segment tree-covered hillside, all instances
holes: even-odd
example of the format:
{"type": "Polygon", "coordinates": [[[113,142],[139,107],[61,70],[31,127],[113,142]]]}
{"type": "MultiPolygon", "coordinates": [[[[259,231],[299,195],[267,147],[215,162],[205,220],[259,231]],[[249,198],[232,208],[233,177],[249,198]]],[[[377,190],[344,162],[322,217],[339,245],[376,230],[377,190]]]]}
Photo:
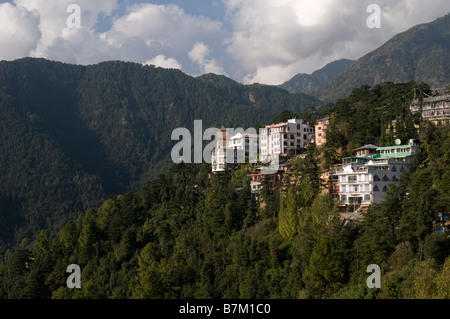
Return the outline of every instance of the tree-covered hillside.
{"type": "MultiPolygon", "coordinates": [[[[0,268],[0,297],[7,298],[392,298],[450,298],[450,237],[437,231],[440,224],[439,214],[448,213],[450,206],[450,127],[437,128],[427,123],[422,123],[419,135],[424,150],[415,158],[415,171],[403,177],[397,187],[391,187],[384,202],[369,209],[363,222],[346,224],[340,221],[337,206],[328,195],[321,192],[319,174],[323,151],[310,145],[304,158],[295,158],[281,185],[272,188],[265,182],[261,195],[263,203],[251,200],[247,164],[223,174],[210,174],[212,168],[207,164],[178,164],[145,185],[141,190],[110,198],[96,208],[89,209],[58,231],[42,230],[35,241],[25,239],[17,249],[8,251],[0,268]],[[381,289],[371,289],[366,285],[367,265],[378,264],[381,268],[381,289]],[[67,268],[71,263],[81,266],[81,288],[70,289],[66,286],[67,268]]],[[[411,83],[407,85],[386,85],[372,89],[364,87],[356,90],[330,110],[332,118],[339,118],[339,113],[347,109],[363,113],[371,106],[380,116],[387,113],[381,110],[389,98],[402,97],[398,93],[416,86],[411,83]]],[[[342,150],[350,143],[357,144],[360,137],[343,130],[342,138],[332,143],[342,150]]],[[[393,112],[392,120],[408,113],[408,108],[399,114],[393,112]]],[[[346,125],[342,118],[338,123],[346,125]]],[[[374,140],[381,137],[380,131],[374,140]]]]}
{"type": "Polygon", "coordinates": [[[283,108],[298,112],[319,102],[316,98],[301,94],[292,95],[281,89],[260,85],[247,86],[213,75],[196,78],[187,75],[178,70],[171,70],[138,64],[114,61],[86,66],[65,64],[41,59],[27,58],[9,62],[0,61],[0,200],[0,256],[8,244],[21,241],[24,236],[30,236],[43,228],[62,226],[66,221],[89,208],[99,206],[106,198],[132,190],[139,190],[144,181],[154,178],[171,164],[170,151],[176,142],[171,140],[172,130],[178,127],[185,127],[192,131],[194,119],[202,120],[204,129],[211,127],[249,127],[272,120],[283,108]]]}

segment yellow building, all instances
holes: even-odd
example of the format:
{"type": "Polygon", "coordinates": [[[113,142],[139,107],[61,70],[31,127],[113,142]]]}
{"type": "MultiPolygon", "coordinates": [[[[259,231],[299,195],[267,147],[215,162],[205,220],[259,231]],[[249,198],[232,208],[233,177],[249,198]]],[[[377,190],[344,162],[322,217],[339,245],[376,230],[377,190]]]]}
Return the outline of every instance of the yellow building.
{"type": "Polygon", "coordinates": [[[326,118],[319,119],[317,124],[315,126],[315,142],[317,147],[319,147],[323,146],[326,142],[326,132],[330,124],[331,119],[330,117],[326,117],[326,118]]]}

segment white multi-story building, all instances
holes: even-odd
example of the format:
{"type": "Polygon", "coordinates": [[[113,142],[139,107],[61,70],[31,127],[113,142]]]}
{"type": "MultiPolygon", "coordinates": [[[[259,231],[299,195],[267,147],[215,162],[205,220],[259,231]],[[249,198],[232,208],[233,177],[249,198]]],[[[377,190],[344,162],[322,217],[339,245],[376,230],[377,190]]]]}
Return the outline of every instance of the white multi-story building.
{"type": "Polygon", "coordinates": [[[257,155],[259,143],[259,135],[255,134],[238,133],[231,137],[229,142],[228,148],[232,150],[233,156],[234,158],[233,163],[244,163],[247,158],[251,160],[256,163],[257,159],[257,155]]]}
{"type": "Polygon", "coordinates": [[[242,133],[238,133],[232,136],[229,133],[223,126],[216,134],[216,147],[211,151],[212,172],[220,172],[225,170],[226,164],[230,164],[245,163],[246,159],[248,159],[255,164],[257,160],[258,145],[259,139],[257,134],[242,133]]]}
{"type": "Polygon", "coordinates": [[[413,155],[417,152],[419,147],[411,139],[409,145],[401,145],[386,147],[378,147],[374,145],[366,145],[355,150],[358,155],[343,159],[343,164],[333,166],[333,173],[337,176],[339,185],[339,200],[340,206],[346,207],[351,211],[355,211],[360,209],[360,207],[369,206],[373,203],[379,203],[384,200],[387,191],[389,190],[390,184],[398,182],[403,172],[409,172],[411,168],[411,162],[413,155]]]}
{"type": "Polygon", "coordinates": [[[306,147],[310,142],[314,140],[314,125],[304,120],[295,118],[293,119],[289,119],[287,122],[269,125],[260,130],[260,161],[267,161],[279,156],[288,156],[292,154],[294,155],[306,147]]]}
{"type": "Polygon", "coordinates": [[[225,170],[227,154],[227,150],[229,147],[229,135],[226,129],[222,126],[220,130],[216,134],[216,147],[212,150],[211,154],[212,172],[220,172],[225,170]]]}

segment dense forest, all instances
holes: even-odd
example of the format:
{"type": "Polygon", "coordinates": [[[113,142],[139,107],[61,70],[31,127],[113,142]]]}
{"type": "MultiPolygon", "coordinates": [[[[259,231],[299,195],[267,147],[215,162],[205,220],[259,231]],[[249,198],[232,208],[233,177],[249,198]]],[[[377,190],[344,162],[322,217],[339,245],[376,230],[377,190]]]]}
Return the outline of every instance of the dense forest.
{"type": "Polygon", "coordinates": [[[224,126],[245,128],[271,120],[286,107],[298,113],[309,106],[320,104],[316,98],[302,94],[291,94],[278,88],[261,85],[245,86],[224,77],[210,74],[195,78],[176,70],[165,69],[133,63],[114,61],[86,66],[65,64],[41,59],[26,58],[19,60],[0,63],[0,257],[6,248],[18,243],[25,237],[31,237],[44,228],[57,229],[90,207],[97,207],[108,198],[130,191],[138,191],[145,181],[155,178],[171,164],[170,151],[175,142],[171,140],[172,130],[178,127],[185,127],[192,130],[194,119],[203,120],[203,128],[224,126]]]}
{"type": "MultiPolygon", "coordinates": [[[[316,117],[329,114],[334,120],[326,147],[317,150],[312,143],[303,158],[295,157],[280,186],[270,187],[271,183],[264,183],[260,202],[252,200],[247,174],[250,166],[244,164],[223,174],[212,174],[209,164],[177,164],[147,183],[138,191],[112,197],[98,206],[94,206],[62,226],[60,230],[47,229],[39,232],[35,239],[23,239],[18,247],[8,250],[0,267],[0,298],[307,298],[450,298],[450,238],[448,232],[440,233],[438,215],[450,212],[450,127],[436,127],[413,116],[404,105],[415,96],[431,93],[426,83],[388,84],[371,88],[365,86],[354,90],[349,97],[337,101],[335,105],[310,111],[305,116],[316,117]],[[393,138],[420,138],[423,150],[415,158],[415,171],[403,175],[400,183],[390,189],[383,203],[371,206],[362,222],[345,224],[340,220],[337,204],[329,195],[321,191],[320,169],[348,154],[352,148],[367,143],[389,144],[393,138]],[[81,266],[81,288],[70,289],[66,287],[67,267],[70,263],[81,266]],[[381,289],[371,289],[366,286],[367,268],[371,263],[381,266],[381,289]],[[420,122],[420,130],[414,128],[414,121],[420,122]],[[395,131],[388,125],[397,120],[395,131]]],[[[280,114],[279,119],[293,114],[288,111],[280,114]]]]}

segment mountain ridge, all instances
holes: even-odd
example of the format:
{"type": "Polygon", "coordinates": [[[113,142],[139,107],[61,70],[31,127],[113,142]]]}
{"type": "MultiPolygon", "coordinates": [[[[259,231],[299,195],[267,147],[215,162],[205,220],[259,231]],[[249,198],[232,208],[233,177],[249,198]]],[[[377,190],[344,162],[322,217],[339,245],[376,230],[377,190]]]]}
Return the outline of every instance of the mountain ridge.
{"type": "Polygon", "coordinates": [[[436,88],[442,87],[450,83],[450,13],[431,22],[417,25],[401,33],[397,34],[378,48],[372,51],[355,61],[352,65],[313,94],[326,103],[348,95],[353,88],[365,85],[373,86],[387,82],[393,82],[398,83],[411,81],[418,82],[425,82],[436,88]]]}
{"type": "Polygon", "coordinates": [[[279,87],[285,89],[291,93],[301,93],[312,94],[316,91],[350,66],[355,60],[344,59],[340,59],[329,63],[320,69],[317,70],[310,74],[300,73],[296,75],[289,80],[278,86],[279,87]]]}

